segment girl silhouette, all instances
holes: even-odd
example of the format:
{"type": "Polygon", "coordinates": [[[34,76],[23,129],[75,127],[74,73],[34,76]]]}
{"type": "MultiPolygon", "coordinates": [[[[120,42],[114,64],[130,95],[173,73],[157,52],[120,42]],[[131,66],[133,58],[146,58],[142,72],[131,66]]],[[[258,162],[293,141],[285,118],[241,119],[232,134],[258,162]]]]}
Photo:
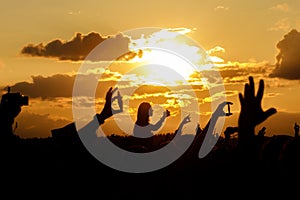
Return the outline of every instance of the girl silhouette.
{"type": "Polygon", "coordinates": [[[154,135],[153,132],[154,131],[158,130],[160,128],[167,117],[170,116],[170,113],[167,109],[163,114],[163,115],[157,123],[153,124],[150,123],[149,120],[150,122],[149,116],[150,118],[153,114],[153,110],[149,102],[142,102],[139,106],[137,116],[137,120],[136,120],[133,132],[133,135],[136,137],[142,138],[146,138],[150,137],[154,135]]]}

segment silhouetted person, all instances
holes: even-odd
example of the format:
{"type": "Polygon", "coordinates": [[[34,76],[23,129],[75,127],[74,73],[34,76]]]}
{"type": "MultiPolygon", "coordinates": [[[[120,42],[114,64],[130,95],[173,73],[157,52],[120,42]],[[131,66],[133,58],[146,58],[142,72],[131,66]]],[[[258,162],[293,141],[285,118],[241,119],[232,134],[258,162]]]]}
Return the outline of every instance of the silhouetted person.
{"type": "Polygon", "coordinates": [[[15,119],[21,111],[21,107],[24,105],[28,105],[28,97],[24,96],[19,93],[11,93],[10,91],[10,87],[8,87],[8,89],[7,93],[3,95],[1,99],[0,110],[0,137],[3,139],[9,139],[17,137],[15,136],[13,132],[13,126],[15,119]]]}
{"type": "Polygon", "coordinates": [[[137,116],[137,120],[136,120],[134,128],[133,133],[134,136],[140,138],[148,138],[154,135],[154,133],[153,132],[159,129],[162,125],[167,117],[170,116],[170,113],[167,109],[165,112],[164,111],[162,116],[155,124],[151,124],[150,121],[150,117],[153,116],[153,110],[149,102],[142,102],[139,106],[137,116]]]}
{"type": "Polygon", "coordinates": [[[238,148],[241,158],[246,159],[251,159],[255,158],[255,147],[256,149],[255,140],[255,127],[263,122],[268,118],[277,112],[275,108],[271,108],[263,112],[261,104],[263,96],[264,90],[264,81],[260,79],[258,90],[256,96],[255,94],[254,81],[251,75],[249,78],[249,83],[246,83],[244,89],[244,95],[239,92],[239,97],[241,109],[238,121],[238,148]]]}
{"type": "Polygon", "coordinates": [[[295,123],[294,126],[295,135],[293,136],[298,137],[299,137],[299,128],[300,128],[299,124],[295,123]]]}
{"type": "Polygon", "coordinates": [[[225,141],[228,141],[231,137],[231,135],[237,132],[238,132],[238,127],[227,127],[225,131],[224,132],[225,137],[225,141]]]}
{"type": "Polygon", "coordinates": [[[266,133],[266,127],[262,127],[259,131],[258,133],[258,137],[264,137],[264,136],[266,133]]]}
{"type": "Polygon", "coordinates": [[[196,135],[201,134],[203,130],[201,128],[199,123],[198,122],[196,129],[196,135]]]}

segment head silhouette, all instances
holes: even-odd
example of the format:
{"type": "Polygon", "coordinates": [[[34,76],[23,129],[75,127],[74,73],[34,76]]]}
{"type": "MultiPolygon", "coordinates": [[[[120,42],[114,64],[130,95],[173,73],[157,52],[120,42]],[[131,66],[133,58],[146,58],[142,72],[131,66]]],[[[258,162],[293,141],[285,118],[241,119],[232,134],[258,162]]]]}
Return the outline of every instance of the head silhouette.
{"type": "Polygon", "coordinates": [[[152,108],[150,104],[151,103],[146,102],[142,102],[139,106],[137,115],[137,119],[136,124],[140,126],[144,126],[149,125],[149,117],[152,116],[153,112],[152,108]]]}

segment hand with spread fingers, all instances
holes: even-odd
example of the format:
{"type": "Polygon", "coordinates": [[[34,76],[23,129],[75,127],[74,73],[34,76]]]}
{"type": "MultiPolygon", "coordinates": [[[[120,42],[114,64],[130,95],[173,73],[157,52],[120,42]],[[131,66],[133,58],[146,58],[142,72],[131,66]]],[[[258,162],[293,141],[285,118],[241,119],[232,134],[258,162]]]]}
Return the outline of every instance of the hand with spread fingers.
{"type": "Polygon", "coordinates": [[[271,108],[264,112],[261,105],[264,91],[264,81],[260,79],[259,86],[256,96],[255,93],[255,89],[253,77],[249,76],[249,83],[245,84],[244,90],[244,94],[243,96],[240,92],[239,94],[239,98],[241,106],[241,111],[239,116],[238,125],[239,123],[239,128],[245,128],[252,129],[256,126],[263,122],[272,115],[276,113],[277,112],[275,108],[271,108]]]}
{"type": "Polygon", "coordinates": [[[264,91],[264,81],[260,79],[258,91],[255,96],[255,90],[253,77],[249,76],[249,83],[245,84],[244,91],[244,96],[239,92],[239,98],[241,109],[238,121],[238,143],[240,150],[241,155],[246,158],[254,157],[255,153],[255,127],[263,122],[271,116],[277,112],[275,108],[271,108],[265,111],[263,110],[261,105],[264,91]]]}

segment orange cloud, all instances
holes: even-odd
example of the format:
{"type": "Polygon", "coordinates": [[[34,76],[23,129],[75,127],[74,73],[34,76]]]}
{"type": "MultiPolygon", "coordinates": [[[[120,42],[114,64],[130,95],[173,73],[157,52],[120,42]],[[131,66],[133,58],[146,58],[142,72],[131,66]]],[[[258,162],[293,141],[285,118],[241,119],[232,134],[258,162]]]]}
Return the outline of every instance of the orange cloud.
{"type": "Polygon", "coordinates": [[[121,33],[113,36],[107,36],[103,37],[98,33],[92,32],[84,36],[82,33],[76,33],[75,37],[68,41],[63,41],[59,39],[56,39],[50,42],[45,45],[42,43],[36,45],[30,44],[24,47],[21,52],[22,54],[27,55],[38,57],[48,57],[57,58],[60,60],[66,60],[77,61],[84,60],[95,47],[101,43],[109,39],[109,45],[106,45],[106,49],[100,52],[100,55],[93,56],[89,56],[87,59],[94,61],[108,61],[115,60],[123,56],[125,60],[128,59],[128,61],[142,52],[135,53],[130,51],[129,48],[130,38],[129,38],[121,33]]]}
{"type": "Polygon", "coordinates": [[[278,4],[270,8],[270,10],[279,11],[285,12],[289,12],[290,10],[290,8],[288,4],[286,3],[280,3],[282,4],[278,4]]]}
{"type": "MultiPolygon", "coordinates": [[[[87,80],[97,78],[97,74],[79,75],[75,76],[75,75],[70,76],[65,74],[54,74],[56,75],[46,77],[42,76],[32,76],[32,82],[19,82],[12,86],[11,85],[12,92],[19,92],[25,95],[27,95],[31,98],[42,98],[42,100],[53,99],[59,97],[72,97],[73,93],[73,87],[75,78],[87,80]]],[[[105,76],[105,81],[101,81],[100,88],[97,90],[95,95],[103,97],[108,89],[110,87],[115,85],[114,77],[112,77],[116,74],[107,72],[104,76],[105,76]]],[[[93,92],[88,86],[84,86],[84,96],[90,96],[93,92]]]]}
{"type": "Polygon", "coordinates": [[[284,18],[280,20],[275,23],[273,27],[269,28],[270,31],[281,31],[279,30],[288,31],[290,29],[291,25],[291,23],[289,19],[288,18],[284,18]]]}
{"type": "Polygon", "coordinates": [[[225,6],[220,5],[216,7],[215,6],[214,11],[228,11],[229,9],[229,7],[225,7],[225,6]]]}
{"type": "Polygon", "coordinates": [[[22,138],[30,138],[37,137],[44,138],[52,136],[50,131],[54,128],[52,127],[61,127],[71,122],[69,120],[61,118],[54,118],[52,117],[48,114],[39,114],[26,111],[22,111],[20,115],[18,116],[16,120],[18,123],[18,127],[16,130],[16,134],[20,136],[22,138]]]}

